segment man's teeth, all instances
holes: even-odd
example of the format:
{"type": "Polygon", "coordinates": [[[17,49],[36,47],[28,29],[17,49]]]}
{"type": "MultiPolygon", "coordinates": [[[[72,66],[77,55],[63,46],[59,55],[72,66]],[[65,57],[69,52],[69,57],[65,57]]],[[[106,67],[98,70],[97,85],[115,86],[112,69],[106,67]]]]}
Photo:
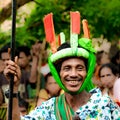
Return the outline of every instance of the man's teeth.
{"type": "Polygon", "coordinates": [[[75,81],[68,81],[73,84],[80,82],[77,80],[75,81]]]}

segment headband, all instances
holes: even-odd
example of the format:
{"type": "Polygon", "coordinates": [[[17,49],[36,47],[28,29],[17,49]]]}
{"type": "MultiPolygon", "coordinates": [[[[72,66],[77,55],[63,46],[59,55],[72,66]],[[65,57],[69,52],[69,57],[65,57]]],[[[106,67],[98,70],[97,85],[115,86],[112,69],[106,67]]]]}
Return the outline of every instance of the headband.
{"type": "MultiPolygon", "coordinates": [[[[65,91],[71,93],[62,83],[58,72],[57,71],[55,64],[58,60],[69,57],[82,57],[88,60],[87,67],[87,75],[81,87],[80,88],[75,94],[79,93],[84,90],[88,91],[92,89],[93,89],[94,86],[91,80],[94,70],[96,62],[96,59],[94,53],[96,52],[92,45],[92,40],[90,39],[90,35],[88,27],[87,20],[83,20],[82,22],[83,26],[84,37],[79,39],[78,38],[78,34],[80,34],[80,14],[77,10],[76,12],[70,12],[71,22],[70,22],[71,27],[70,34],[70,48],[67,48],[57,51],[55,35],[53,21],[53,14],[51,13],[45,16],[43,20],[44,24],[45,31],[46,37],[46,39],[49,43],[51,47],[52,52],[49,57],[48,59],[48,63],[52,74],[54,78],[61,88],[65,91]]],[[[65,37],[64,33],[60,33],[59,38],[59,45],[60,45],[65,42],[65,37]]]]}

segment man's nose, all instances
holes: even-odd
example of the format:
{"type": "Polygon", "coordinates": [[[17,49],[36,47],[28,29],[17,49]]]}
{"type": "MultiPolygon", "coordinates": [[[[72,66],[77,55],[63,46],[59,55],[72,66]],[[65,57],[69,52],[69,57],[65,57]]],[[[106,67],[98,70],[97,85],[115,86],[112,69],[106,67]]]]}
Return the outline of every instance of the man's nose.
{"type": "Polygon", "coordinates": [[[74,69],[72,69],[70,75],[73,76],[77,76],[77,71],[74,69]]]}

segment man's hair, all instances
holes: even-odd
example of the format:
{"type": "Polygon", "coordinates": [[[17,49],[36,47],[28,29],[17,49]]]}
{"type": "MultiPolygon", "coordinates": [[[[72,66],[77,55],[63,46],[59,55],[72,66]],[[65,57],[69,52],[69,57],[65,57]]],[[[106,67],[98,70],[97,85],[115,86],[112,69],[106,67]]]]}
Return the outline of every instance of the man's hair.
{"type": "MultiPolygon", "coordinates": [[[[69,57],[62,58],[55,62],[54,64],[58,73],[60,73],[62,63],[66,60],[70,58],[79,58],[83,60],[85,64],[87,70],[87,64],[88,60],[83,57],[71,56],[69,57]]],[[[66,48],[71,48],[70,44],[68,43],[70,42],[66,42],[64,43],[56,50],[59,51],[66,48]]]]}
{"type": "MultiPolygon", "coordinates": [[[[7,43],[7,44],[3,46],[0,50],[0,57],[1,59],[1,54],[7,52],[8,52],[8,48],[11,48],[10,43],[7,43]]],[[[19,55],[18,54],[18,52],[16,48],[15,50],[15,56],[19,55]]]]}
{"type": "Polygon", "coordinates": [[[52,76],[51,72],[50,72],[46,74],[45,77],[45,82],[49,81],[48,80],[48,77],[52,76]]]}
{"type": "Polygon", "coordinates": [[[30,54],[30,48],[26,46],[19,46],[18,49],[18,54],[20,54],[20,52],[24,52],[26,56],[29,56],[30,54]]]}
{"type": "Polygon", "coordinates": [[[27,101],[22,98],[21,97],[19,93],[18,96],[19,107],[25,107],[28,111],[29,103],[27,101]]]}

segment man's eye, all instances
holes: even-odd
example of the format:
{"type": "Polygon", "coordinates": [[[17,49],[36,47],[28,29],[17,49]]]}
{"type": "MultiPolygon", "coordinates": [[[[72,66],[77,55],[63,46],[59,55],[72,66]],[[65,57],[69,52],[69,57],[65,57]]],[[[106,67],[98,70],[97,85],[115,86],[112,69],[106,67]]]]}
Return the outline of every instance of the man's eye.
{"type": "Polygon", "coordinates": [[[63,71],[64,70],[66,71],[69,70],[69,67],[64,67],[63,71]]]}
{"type": "Polygon", "coordinates": [[[78,66],[77,70],[81,71],[86,69],[83,67],[79,67],[78,66]]]}

